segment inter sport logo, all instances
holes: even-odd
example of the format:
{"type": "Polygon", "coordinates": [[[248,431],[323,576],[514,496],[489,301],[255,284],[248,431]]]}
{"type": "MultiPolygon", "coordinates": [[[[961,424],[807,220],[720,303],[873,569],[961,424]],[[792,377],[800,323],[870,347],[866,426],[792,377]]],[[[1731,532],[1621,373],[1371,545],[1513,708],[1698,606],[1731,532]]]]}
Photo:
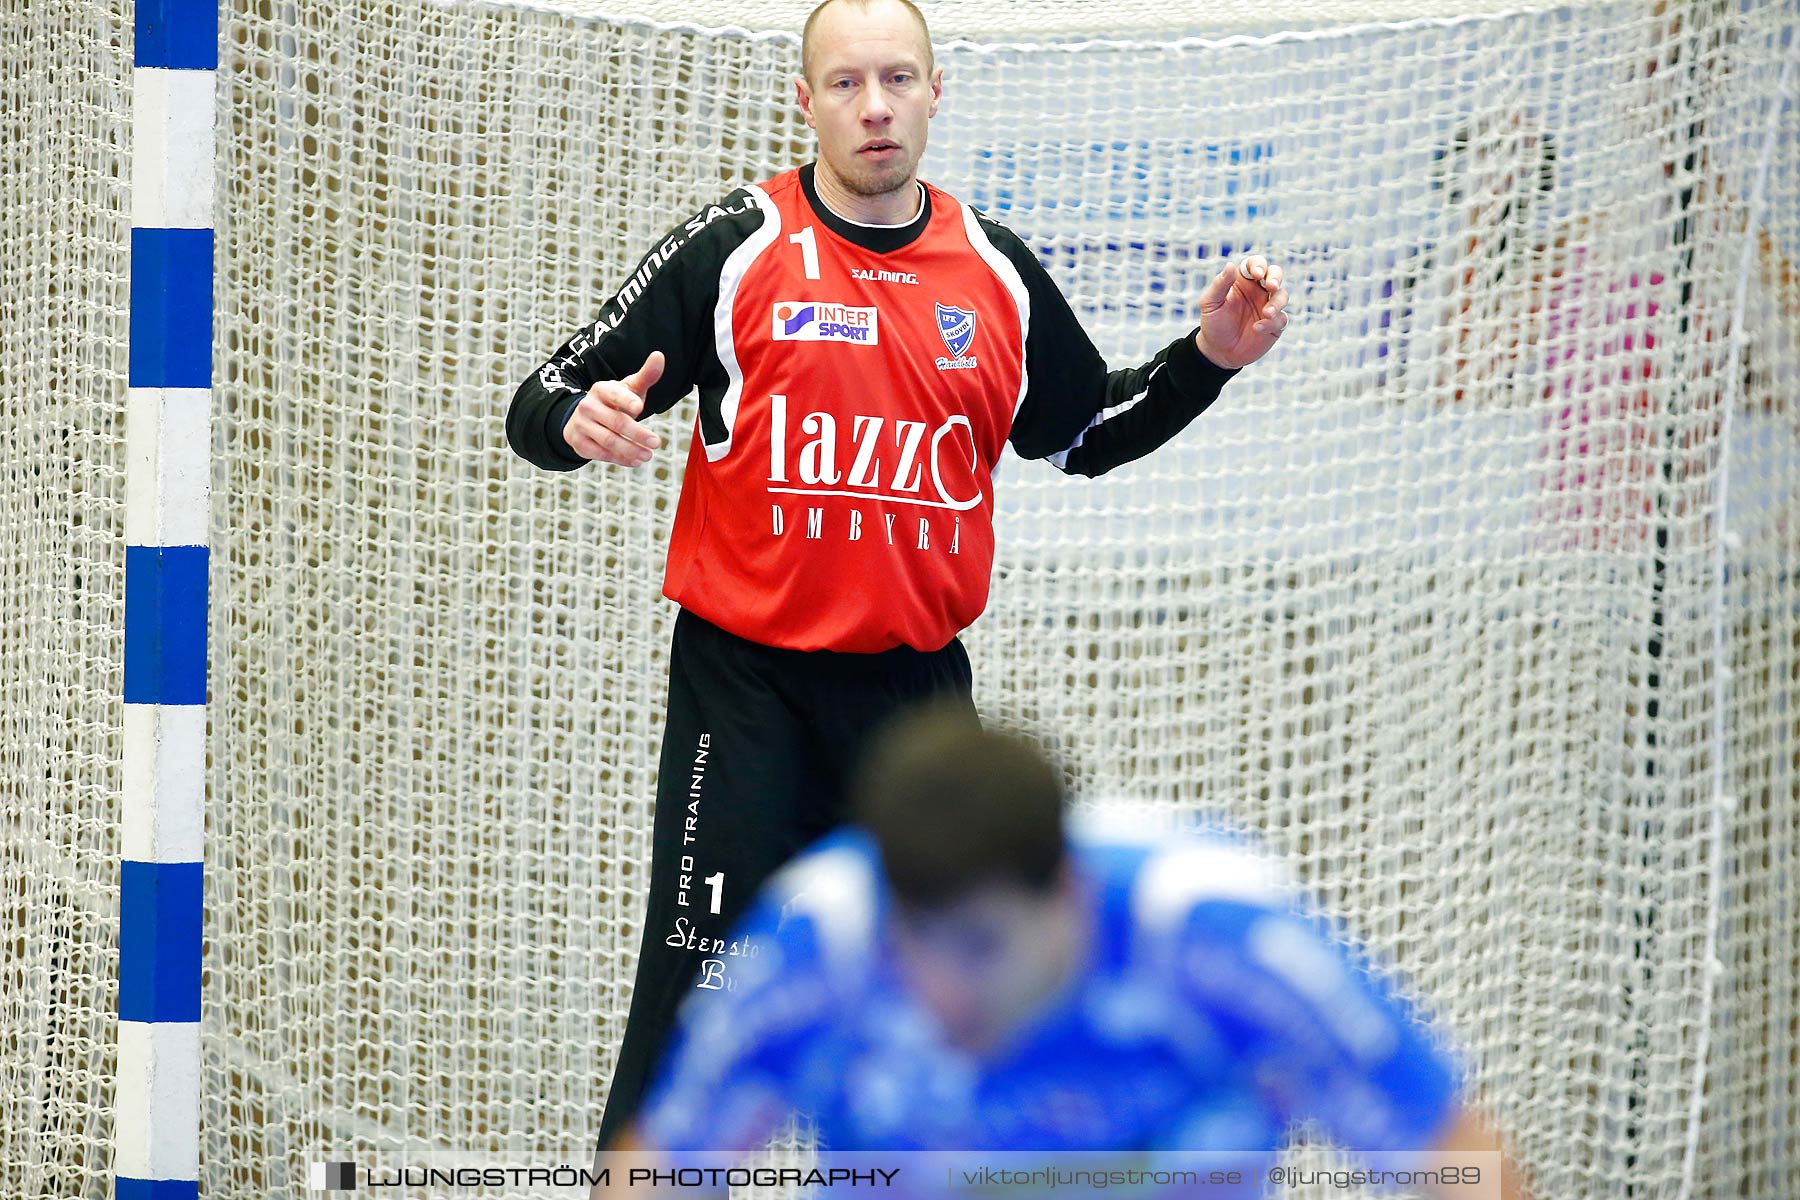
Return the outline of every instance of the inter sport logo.
{"type": "Polygon", "coordinates": [[[952,357],[963,358],[973,339],[976,323],[976,312],[938,303],[935,307],[940,334],[952,357]]]}
{"type": "Polygon", "coordinates": [[[772,335],[775,341],[826,341],[873,345],[878,343],[877,309],[873,307],[861,308],[833,304],[785,302],[774,305],[772,335]]]}

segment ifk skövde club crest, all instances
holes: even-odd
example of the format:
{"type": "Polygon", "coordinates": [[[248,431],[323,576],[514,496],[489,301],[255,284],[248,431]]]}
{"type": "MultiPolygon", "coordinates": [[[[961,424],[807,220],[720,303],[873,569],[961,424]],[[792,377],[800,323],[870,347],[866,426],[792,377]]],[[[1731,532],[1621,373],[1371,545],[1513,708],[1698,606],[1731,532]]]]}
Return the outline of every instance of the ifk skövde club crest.
{"type": "Polygon", "coordinates": [[[938,303],[935,307],[940,334],[951,355],[957,358],[963,358],[972,341],[976,324],[976,312],[938,303]]]}

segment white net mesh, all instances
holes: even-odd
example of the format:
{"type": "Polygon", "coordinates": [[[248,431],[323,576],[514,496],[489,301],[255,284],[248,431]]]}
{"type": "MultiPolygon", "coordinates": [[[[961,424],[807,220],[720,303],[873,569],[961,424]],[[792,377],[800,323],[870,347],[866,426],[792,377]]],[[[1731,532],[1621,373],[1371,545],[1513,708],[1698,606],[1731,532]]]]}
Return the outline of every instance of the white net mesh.
{"type": "MultiPolygon", "coordinates": [[[[1545,1196],[1800,1195],[1800,581],[1800,117],[1792,5],[1579,6],[1424,21],[1406,5],[1105,6],[988,3],[931,7],[947,89],[924,171],[1032,242],[1114,362],[1141,359],[1184,328],[1221,255],[1265,251],[1287,271],[1295,325],[1176,445],[1094,483],[1015,461],[1004,468],[994,602],[969,636],[981,706],[1047,731],[1095,794],[1222,812],[1264,831],[1350,927],[1395,961],[1457,1039],[1545,1196]]],[[[652,473],[540,474],[507,452],[501,422],[515,383],[596,309],[645,245],[701,202],[809,156],[790,93],[804,4],[686,5],[614,21],[604,7],[259,0],[222,21],[203,1187],[210,1196],[302,1193],[307,1159],[347,1148],[568,1149],[591,1139],[630,994],[672,610],[658,590],[682,447],[652,473]]],[[[0,965],[0,1176],[29,1195],[106,1195],[115,939],[130,25],[86,3],[7,6],[0,361],[10,437],[0,451],[0,908],[16,920],[0,965]]]]}
{"type": "Polygon", "coordinates": [[[123,718],[124,466],[122,412],[125,389],[129,200],[122,148],[129,146],[131,22],[102,5],[0,4],[0,294],[0,972],[0,1194],[26,1196],[105,1195],[109,1171],[116,1004],[120,751],[123,718]]]}

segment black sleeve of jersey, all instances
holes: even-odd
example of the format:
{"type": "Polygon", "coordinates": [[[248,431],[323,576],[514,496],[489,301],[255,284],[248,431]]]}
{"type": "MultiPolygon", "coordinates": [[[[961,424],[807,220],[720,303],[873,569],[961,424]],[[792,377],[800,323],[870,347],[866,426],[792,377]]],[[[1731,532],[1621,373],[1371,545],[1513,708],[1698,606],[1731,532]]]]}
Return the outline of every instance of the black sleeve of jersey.
{"type": "Polygon", "coordinates": [[[1046,458],[1066,473],[1095,476],[1148,454],[1177,435],[1214,401],[1236,370],[1217,367],[1198,350],[1192,332],[1172,342],[1146,364],[1108,373],[1106,363],[1032,250],[1014,232],[983,217],[979,225],[1020,274],[1030,302],[1030,322],[1026,348],[1027,392],[1014,421],[1009,440],[1022,458],[1046,458]]]}
{"type": "Polygon", "coordinates": [[[513,397],[505,425],[509,444],[516,453],[544,470],[572,471],[589,461],[571,449],[561,432],[571,412],[595,381],[622,378],[638,370],[653,350],[665,354],[665,373],[650,389],[640,419],[667,411],[697,386],[724,388],[725,373],[718,357],[712,325],[725,258],[761,224],[763,214],[748,191],[741,188],[674,228],[640,259],[636,267],[591,325],[579,330],[520,384],[513,397]]]}

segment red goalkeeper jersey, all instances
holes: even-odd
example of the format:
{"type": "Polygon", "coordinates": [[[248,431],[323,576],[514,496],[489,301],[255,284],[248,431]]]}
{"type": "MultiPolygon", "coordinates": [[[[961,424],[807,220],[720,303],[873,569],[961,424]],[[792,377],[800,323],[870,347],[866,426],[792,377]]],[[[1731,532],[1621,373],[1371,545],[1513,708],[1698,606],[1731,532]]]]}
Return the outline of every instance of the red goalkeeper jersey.
{"type": "Polygon", "coordinates": [[[975,620],[985,607],[993,559],[993,474],[1005,444],[1073,473],[1094,475],[1162,444],[1212,401],[1232,373],[1208,362],[1185,335],[1142,366],[1110,373],[1035,256],[1016,236],[941,190],[921,183],[921,211],[904,226],[864,226],[836,215],[818,198],[808,166],[738,190],[684,222],[648,253],[593,325],[579,332],[520,386],[508,418],[509,440],[523,457],[552,470],[582,465],[561,434],[569,413],[595,380],[629,375],[653,349],[666,354],[666,372],[647,397],[644,416],[664,411],[697,387],[700,403],[669,548],[664,590],[667,597],[733,634],[771,646],[871,653],[903,644],[934,651],[975,620]]]}

